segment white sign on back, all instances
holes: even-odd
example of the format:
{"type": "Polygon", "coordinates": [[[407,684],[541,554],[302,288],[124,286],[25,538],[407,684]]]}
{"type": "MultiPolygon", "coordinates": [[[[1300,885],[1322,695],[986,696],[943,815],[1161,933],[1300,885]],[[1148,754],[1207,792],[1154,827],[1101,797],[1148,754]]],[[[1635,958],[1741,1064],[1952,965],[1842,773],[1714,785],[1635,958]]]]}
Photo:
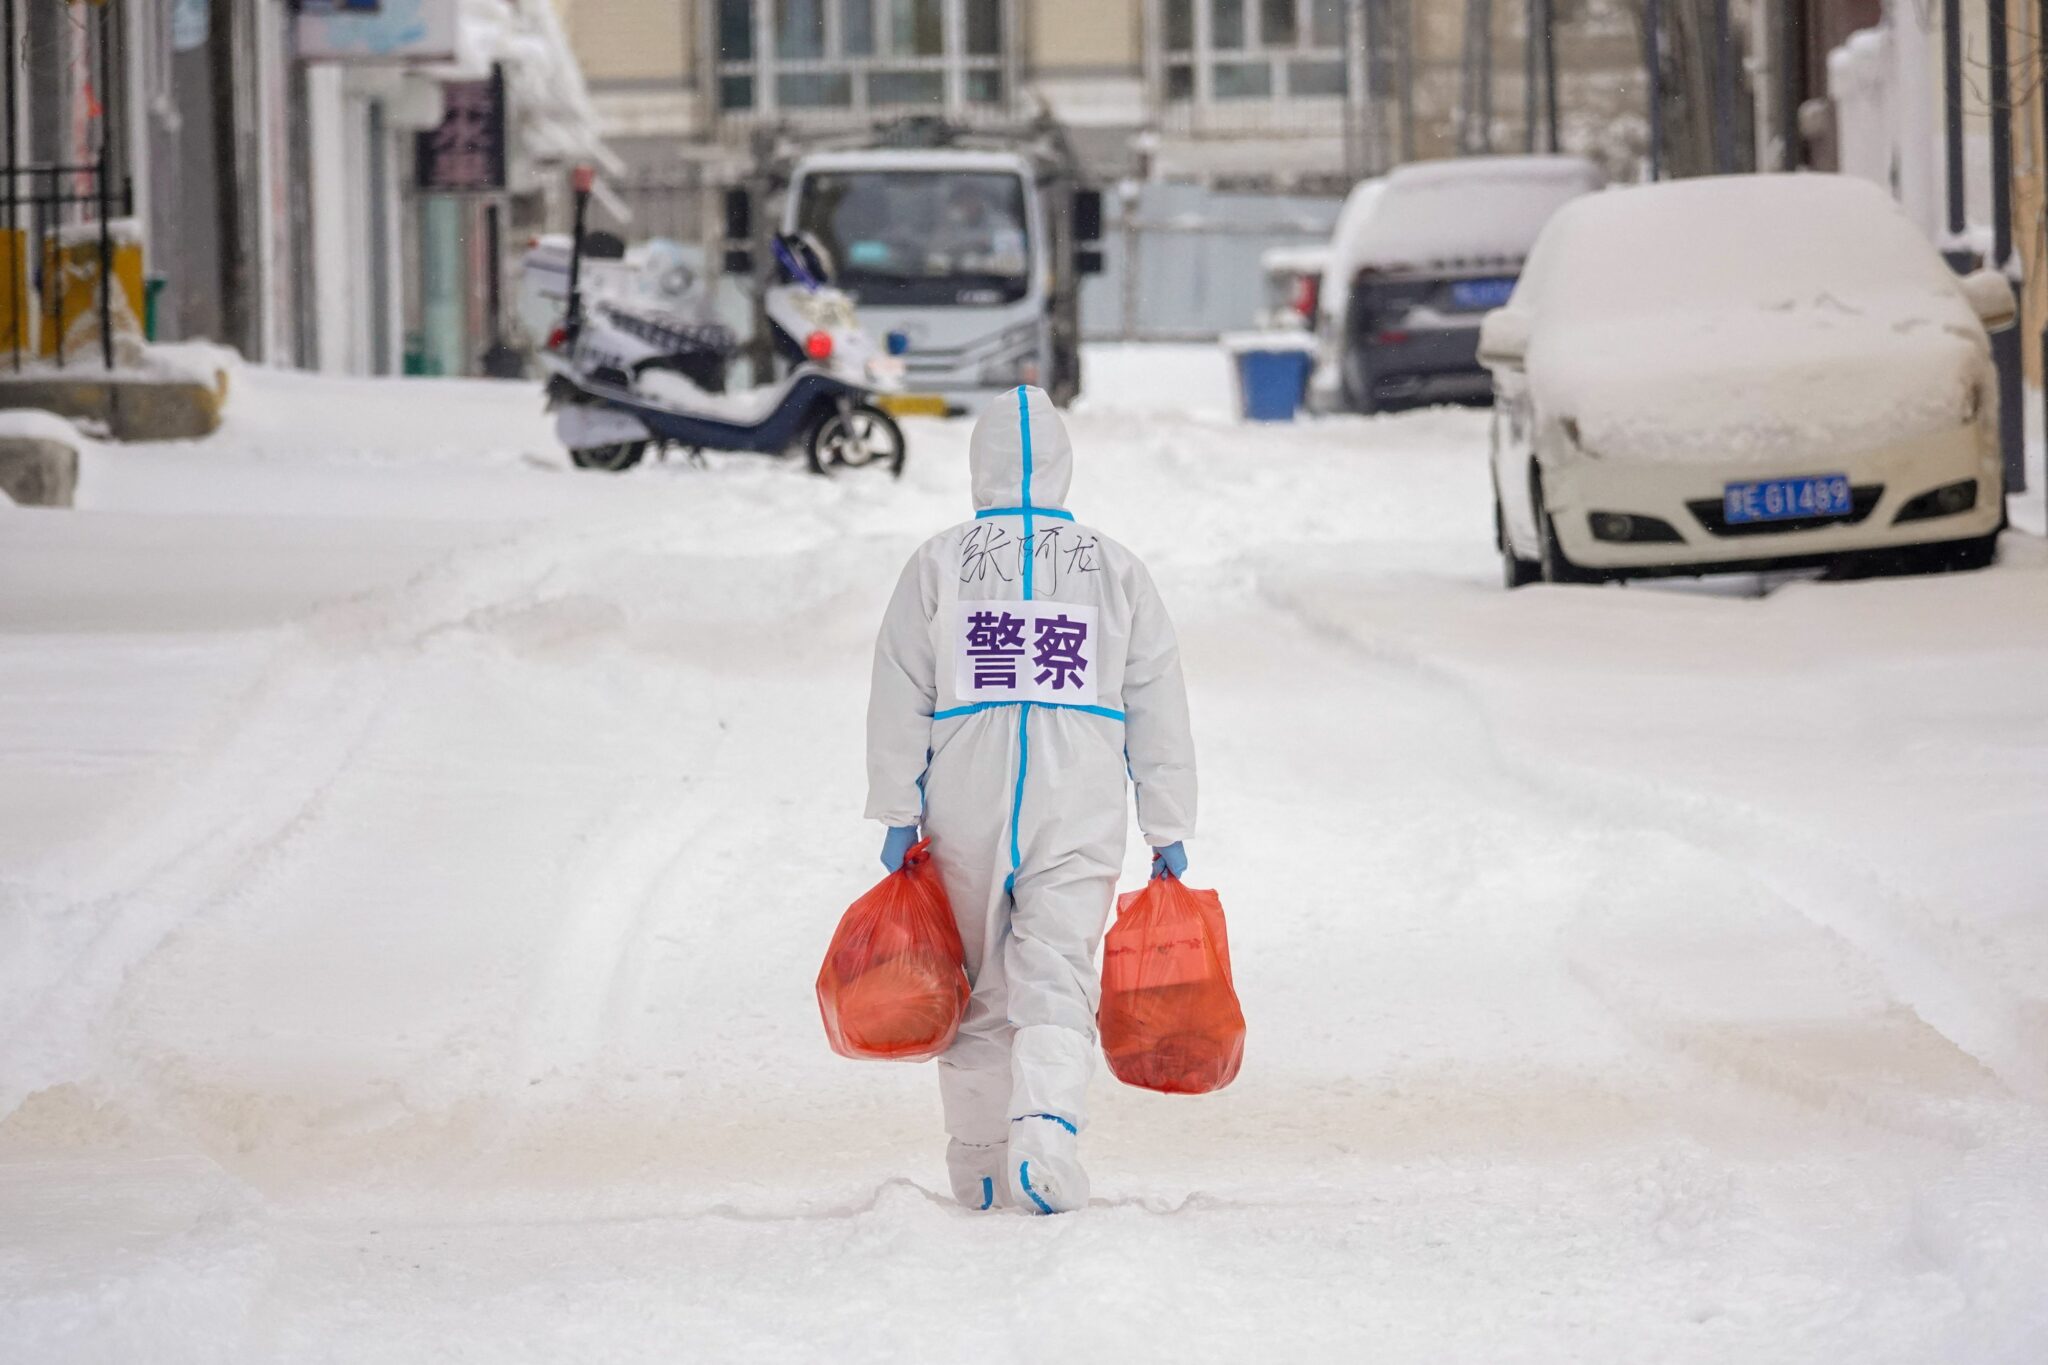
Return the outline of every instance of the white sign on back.
{"type": "Polygon", "coordinates": [[[954,691],[962,704],[1023,701],[1070,705],[1095,705],[1098,693],[1096,606],[1052,601],[957,601],[952,622],[952,652],[955,660],[954,691]]]}

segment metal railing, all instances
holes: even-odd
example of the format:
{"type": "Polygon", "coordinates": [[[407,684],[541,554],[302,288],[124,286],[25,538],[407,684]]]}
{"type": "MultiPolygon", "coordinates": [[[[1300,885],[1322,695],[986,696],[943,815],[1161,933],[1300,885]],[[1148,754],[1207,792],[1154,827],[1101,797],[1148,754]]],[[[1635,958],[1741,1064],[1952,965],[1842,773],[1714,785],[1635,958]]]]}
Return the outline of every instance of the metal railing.
{"type": "Polygon", "coordinates": [[[133,214],[133,182],[124,177],[117,197],[112,190],[105,156],[96,164],[7,165],[0,168],[0,214],[4,214],[10,317],[5,321],[10,335],[13,369],[23,369],[26,320],[24,274],[33,273],[36,285],[36,316],[52,329],[54,362],[61,369],[65,363],[64,313],[66,248],[63,226],[67,208],[84,207],[95,212],[98,241],[97,307],[102,359],[107,370],[115,368],[112,296],[114,284],[112,217],[133,214]],[[31,242],[42,247],[31,273],[26,260],[31,242]],[[24,209],[30,230],[22,236],[24,209]]]}
{"type": "MultiPolygon", "coordinates": [[[[52,352],[59,369],[65,364],[66,226],[66,209],[86,208],[97,214],[97,306],[102,359],[107,370],[115,368],[112,303],[115,284],[112,220],[117,204],[112,181],[112,131],[117,125],[111,5],[94,5],[92,26],[97,72],[94,82],[99,98],[96,158],[87,164],[40,163],[24,165],[18,160],[21,137],[16,124],[24,110],[17,84],[24,59],[18,41],[16,5],[0,1],[0,61],[5,61],[4,109],[0,109],[0,152],[6,159],[0,170],[0,207],[4,207],[9,286],[7,329],[10,335],[13,369],[21,371],[27,318],[23,277],[31,242],[38,248],[36,266],[38,316],[54,328],[52,352]],[[28,208],[30,233],[22,234],[22,208],[28,208]]],[[[133,215],[133,182],[124,177],[118,202],[123,217],[133,215]]]]}

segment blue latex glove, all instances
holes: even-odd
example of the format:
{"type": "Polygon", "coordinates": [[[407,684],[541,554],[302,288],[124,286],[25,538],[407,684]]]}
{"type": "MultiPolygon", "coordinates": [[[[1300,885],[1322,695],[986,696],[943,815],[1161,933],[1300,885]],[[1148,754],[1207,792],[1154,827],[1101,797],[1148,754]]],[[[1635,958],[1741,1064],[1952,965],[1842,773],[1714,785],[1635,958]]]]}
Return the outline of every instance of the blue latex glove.
{"type": "Polygon", "coordinates": [[[914,826],[904,827],[892,827],[888,830],[879,860],[887,872],[894,873],[901,868],[908,850],[918,841],[918,828],[914,826]]]}
{"type": "Polygon", "coordinates": [[[1169,845],[1153,849],[1155,855],[1152,865],[1151,877],[1155,880],[1168,875],[1178,880],[1184,876],[1188,862],[1182,842],[1176,841],[1169,845]]]}

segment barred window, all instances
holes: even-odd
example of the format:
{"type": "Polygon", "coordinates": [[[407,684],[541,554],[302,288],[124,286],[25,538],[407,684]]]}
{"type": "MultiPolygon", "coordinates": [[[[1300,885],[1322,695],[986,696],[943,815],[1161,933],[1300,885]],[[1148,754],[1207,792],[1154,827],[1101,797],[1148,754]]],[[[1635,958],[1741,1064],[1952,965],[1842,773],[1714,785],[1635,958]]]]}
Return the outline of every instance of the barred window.
{"type": "Polygon", "coordinates": [[[1009,95],[1005,68],[1008,0],[717,0],[717,87],[720,110],[730,115],[777,112],[957,112],[964,107],[1005,105],[1009,95]]]}
{"type": "Polygon", "coordinates": [[[1222,102],[1285,99],[1342,99],[1349,82],[1345,48],[1346,6],[1343,0],[1163,0],[1158,46],[1163,58],[1165,97],[1170,102],[1222,102]]]}

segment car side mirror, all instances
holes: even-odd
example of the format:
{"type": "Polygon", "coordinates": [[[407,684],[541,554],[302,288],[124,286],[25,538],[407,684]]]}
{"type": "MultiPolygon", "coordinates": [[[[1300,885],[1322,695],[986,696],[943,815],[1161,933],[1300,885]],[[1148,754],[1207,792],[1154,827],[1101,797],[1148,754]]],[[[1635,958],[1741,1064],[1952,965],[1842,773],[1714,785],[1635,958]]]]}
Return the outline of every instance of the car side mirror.
{"type": "Polygon", "coordinates": [[[1518,369],[1524,364],[1531,330],[1531,319],[1527,313],[1509,308],[1499,308],[1490,312],[1482,319],[1478,344],[1478,359],[1485,367],[1518,369]]]}
{"type": "Polygon", "coordinates": [[[2001,271],[1986,268],[1974,271],[1962,277],[1960,286],[1966,299],[1987,330],[1993,332],[2002,331],[2016,324],[2018,317],[2017,302],[2009,279],[2001,271]]]}

